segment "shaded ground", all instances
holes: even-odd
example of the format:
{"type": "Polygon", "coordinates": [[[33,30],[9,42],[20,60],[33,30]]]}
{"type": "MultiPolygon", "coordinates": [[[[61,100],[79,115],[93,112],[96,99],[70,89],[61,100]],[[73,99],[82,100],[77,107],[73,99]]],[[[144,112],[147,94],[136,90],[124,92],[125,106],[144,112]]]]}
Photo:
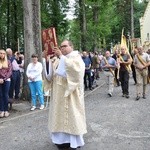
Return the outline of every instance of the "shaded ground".
{"type": "MultiPolygon", "coordinates": [[[[114,90],[113,96],[111,99],[107,94],[107,88],[104,82],[104,77],[105,76],[101,75],[101,79],[97,82],[100,86],[92,91],[86,91],[85,96],[86,112],[88,133],[84,137],[86,143],[84,147],[79,150],[150,150],[150,93],[146,99],[140,99],[140,101],[135,101],[135,87],[131,78],[130,83],[130,98],[128,99],[121,97],[120,87],[116,87],[114,90]]],[[[37,110],[33,112],[30,111],[30,102],[21,102],[23,103],[13,105],[13,110],[9,118],[0,119],[0,140],[1,138],[0,146],[0,150],[57,150],[55,146],[50,142],[47,126],[48,108],[41,110],[37,110]]]]}

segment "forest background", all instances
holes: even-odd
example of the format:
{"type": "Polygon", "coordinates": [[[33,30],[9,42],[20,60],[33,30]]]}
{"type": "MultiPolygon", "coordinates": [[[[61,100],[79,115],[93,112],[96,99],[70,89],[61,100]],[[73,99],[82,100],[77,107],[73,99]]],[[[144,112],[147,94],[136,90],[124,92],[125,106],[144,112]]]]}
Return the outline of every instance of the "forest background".
{"type": "MultiPolygon", "coordinates": [[[[76,0],[74,3],[74,18],[70,20],[66,17],[67,13],[70,9],[69,0],[40,0],[41,30],[54,26],[56,28],[58,43],[59,43],[64,39],[68,39],[72,40],[75,46],[75,49],[82,50],[86,50],[91,51],[103,49],[110,49],[110,47],[120,42],[122,29],[124,28],[124,33],[126,37],[130,36],[132,32],[132,23],[134,26],[134,37],[139,38],[140,36],[140,26],[139,19],[143,14],[145,10],[147,3],[146,1],[136,0],[76,0]],[[132,6],[133,8],[133,13],[132,10],[132,6]]],[[[0,15],[1,13],[0,22],[0,48],[4,48],[11,47],[15,51],[19,50],[20,51],[25,52],[24,43],[24,27],[23,4],[22,0],[0,0],[0,15]]]]}

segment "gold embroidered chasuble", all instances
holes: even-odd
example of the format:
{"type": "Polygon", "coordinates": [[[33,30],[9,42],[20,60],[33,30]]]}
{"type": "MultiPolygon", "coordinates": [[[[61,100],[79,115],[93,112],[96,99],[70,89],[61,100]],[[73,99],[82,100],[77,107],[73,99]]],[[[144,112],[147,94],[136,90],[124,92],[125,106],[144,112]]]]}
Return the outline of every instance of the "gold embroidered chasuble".
{"type": "Polygon", "coordinates": [[[85,65],[80,55],[78,54],[68,54],[70,55],[64,58],[65,65],[66,77],[63,77],[56,74],[55,75],[56,65],[54,61],[53,66],[54,64],[55,68],[53,68],[53,74],[51,88],[52,86],[51,93],[50,107],[49,114],[49,121],[48,125],[50,132],[62,132],[75,135],[81,135],[86,133],[87,132],[86,127],[85,108],[84,103],[84,87],[83,80],[85,68],[85,65]]]}

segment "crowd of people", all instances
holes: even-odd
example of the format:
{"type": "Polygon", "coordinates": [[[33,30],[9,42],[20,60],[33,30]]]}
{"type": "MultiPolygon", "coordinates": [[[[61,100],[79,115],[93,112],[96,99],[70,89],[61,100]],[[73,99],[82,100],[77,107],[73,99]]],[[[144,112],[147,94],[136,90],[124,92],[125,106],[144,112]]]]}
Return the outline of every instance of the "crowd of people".
{"type": "Polygon", "coordinates": [[[88,88],[91,90],[93,89],[93,81],[99,79],[99,75],[96,75],[103,72],[105,77],[106,77],[105,81],[106,81],[108,89],[108,95],[112,98],[114,86],[121,86],[122,93],[122,97],[130,98],[129,91],[129,79],[131,72],[136,86],[137,97],[134,99],[139,100],[142,96],[145,100],[146,96],[147,83],[149,82],[150,76],[150,48],[146,53],[144,50],[142,46],[137,47],[133,50],[131,54],[129,52],[125,46],[123,46],[119,49],[116,49],[112,55],[111,56],[110,51],[106,51],[104,55],[100,55],[96,52],[92,54],[84,51],[82,54],[82,57],[86,67],[85,71],[84,82],[85,90],[87,90],[87,80],[89,84],[88,88]],[[92,76],[92,69],[94,69],[94,74],[95,76],[92,80],[91,74],[92,76]]]}
{"type": "Polygon", "coordinates": [[[21,71],[23,74],[24,70],[24,64],[23,55],[18,52],[15,53],[15,55],[9,47],[6,51],[2,49],[0,51],[0,118],[7,117],[9,116],[8,107],[8,102],[12,103],[14,100],[14,98],[16,102],[17,101],[19,100],[20,88],[23,85],[20,85],[21,81],[21,71]]]}
{"type": "MultiPolygon", "coordinates": [[[[108,94],[109,98],[113,96],[113,91],[115,86],[120,86],[122,91],[122,97],[130,98],[129,89],[129,75],[132,71],[136,87],[136,96],[135,100],[139,100],[141,97],[145,99],[148,80],[150,76],[149,68],[150,64],[150,50],[146,53],[141,46],[135,49],[131,56],[126,47],[122,46],[120,49],[116,49],[113,55],[107,50],[104,55],[97,52],[92,52],[84,51],[80,53],[74,50],[72,42],[67,40],[64,40],[59,48],[55,47],[55,55],[48,55],[46,51],[43,51],[43,61],[39,63],[37,54],[32,54],[31,61],[28,65],[25,74],[28,79],[28,83],[31,95],[31,111],[34,111],[37,107],[37,96],[38,96],[40,105],[39,109],[44,109],[44,93],[50,90],[51,94],[48,127],[52,141],[59,149],[66,148],[76,149],[84,145],[83,135],[87,132],[85,115],[84,96],[84,90],[92,90],[98,85],[96,81],[100,79],[100,73],[104,73],[106,84],[107,82],[108,94]]],[[[10,48],[4,50],[0,50],[0,117],[9,117],[8,106],[8,102],[19,101],[21,90],[22,82],[24,74],[24,56],[17,51],[14,55],[10,48]]]]}

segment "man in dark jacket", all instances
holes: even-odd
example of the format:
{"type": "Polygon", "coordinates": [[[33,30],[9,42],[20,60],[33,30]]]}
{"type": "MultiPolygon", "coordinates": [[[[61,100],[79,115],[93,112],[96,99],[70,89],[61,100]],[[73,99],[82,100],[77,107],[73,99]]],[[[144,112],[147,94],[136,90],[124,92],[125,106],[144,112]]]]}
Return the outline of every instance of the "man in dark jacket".
{"type": "Polygon", "coordinates": [[[85,64],[85,69],[84,82],[85,89],[86,91],[89,87],[90,90],[92,90],[92,86],[91,73],[91,61],[86,51],[84,51],[83,54],[82,58],[85,64]],[[88,78],[88,87],[87,84],[87,76],[88,78]]]}

